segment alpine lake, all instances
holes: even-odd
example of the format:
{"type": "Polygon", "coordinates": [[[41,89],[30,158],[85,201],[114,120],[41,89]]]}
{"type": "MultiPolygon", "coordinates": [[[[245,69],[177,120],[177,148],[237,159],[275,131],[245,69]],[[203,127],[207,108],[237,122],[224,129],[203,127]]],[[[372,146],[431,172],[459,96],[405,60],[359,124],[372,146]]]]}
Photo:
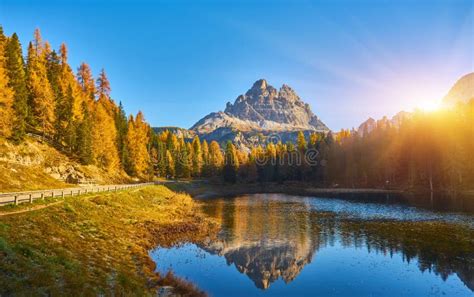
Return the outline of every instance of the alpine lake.
{"type": "Polygon", "coordinates": [[[158,247],[150,252],[159,272],[166,273],[171,270],[174,274],[193,283],[211,296],[474,296],[474,197],[449,197],[430,194],[405,196],[392,194],[341,194],[325,196],[297,196],[285,194],[252,194],[226,198],[201,199],[200,204],[204,213],[220,223],[221,229],[216,238],[199,244],[186,243],[170,248],[158,247]]]}

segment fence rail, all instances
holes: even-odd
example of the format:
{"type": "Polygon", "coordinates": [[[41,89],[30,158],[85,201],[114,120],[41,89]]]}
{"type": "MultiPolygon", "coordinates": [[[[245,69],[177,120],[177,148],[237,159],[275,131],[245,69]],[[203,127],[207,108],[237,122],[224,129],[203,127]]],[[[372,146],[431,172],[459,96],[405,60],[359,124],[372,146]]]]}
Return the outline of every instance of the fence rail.
{"type": "Polygon", "coordinates": [[[0,193],[0,206],[3,205],[12,203],[17,205],[21,203],[31,203],[36,200],[40,199],[61,197],[63,198],[67,196],[78,196],[83,194],[105,192],[113,192],[121,190],[136,188],[155,184],[152,182],[147,183],[131,184],[106,185],[98,186],[92,186],[73,188],[56,189],[20,192],[0,193]]]}

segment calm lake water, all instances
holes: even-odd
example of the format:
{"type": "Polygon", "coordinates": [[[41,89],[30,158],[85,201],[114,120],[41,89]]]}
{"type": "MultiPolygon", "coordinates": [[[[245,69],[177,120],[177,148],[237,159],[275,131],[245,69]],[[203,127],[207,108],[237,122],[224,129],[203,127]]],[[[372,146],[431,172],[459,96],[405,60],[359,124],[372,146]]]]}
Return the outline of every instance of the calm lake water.
{"type": "MultiPolygon", "coordinates": [[[[163,273],[172,270],[175,274],[192,282],[211,296],[474,296],[474,249],[472,237],[474,230],[474,215],[463,207],[436,207],[412,206],[404,200],[383,197],[379,199],[357,199],[353,196],[342,199],[293,196],[282,194],[253,194],[233,198],[202,200],[204,212],[221,223],[222,229],[217,238],[199,245],[189,243],[173,248],[156,248],[151,254],[157,265],[157,270],[163,273]]],[[[428,203],[434,203],[431,196],[428,203]]]]}

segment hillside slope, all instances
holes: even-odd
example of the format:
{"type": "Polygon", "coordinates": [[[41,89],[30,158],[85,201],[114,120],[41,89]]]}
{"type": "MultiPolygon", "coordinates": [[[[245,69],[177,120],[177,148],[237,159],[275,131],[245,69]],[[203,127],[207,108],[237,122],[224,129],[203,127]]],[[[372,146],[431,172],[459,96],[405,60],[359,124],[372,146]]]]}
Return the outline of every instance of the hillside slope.
{"type": "Polygon", "coordinates": [[[85,166],[70,158],[47,143],[32,137],[27,137],[26,141],[20,145],[15,145],[0,138],[0,192],[20,191],[31,190],[66,187],[69,185],[86,184],[100,184],[130,182],[130,178],[124,172],[114,173],[109,173],[93,165],[85,166]]]}

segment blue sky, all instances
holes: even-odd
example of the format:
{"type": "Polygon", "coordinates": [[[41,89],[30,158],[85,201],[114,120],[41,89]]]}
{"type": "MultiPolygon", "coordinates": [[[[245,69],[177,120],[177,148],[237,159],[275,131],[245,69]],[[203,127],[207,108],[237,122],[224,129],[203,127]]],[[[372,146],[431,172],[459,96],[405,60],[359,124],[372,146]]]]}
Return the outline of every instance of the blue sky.
{"type": "Polygon", "coordinates": [[[83,60],[90,64],[95,74],[105,67],[112,85],[112,95],[116,101],[122,101],[130,114],[143,110],[147,119],[153,126],[174,126],[189,127],[206,114],[224,109],[226,101],[234,101],[238,95],[244,93],[258,78],[264,78],[277,89],[284,83],[292,86],[303,99],[310,104],[314,112],[333,130],[356,126],[369,117],[391,116],[401,110],[409,110],[441,99],[459,77],[474,70],[474,1],[383,1],[128,1],[44,1],[0,0],[0,22],[7,34],[17,32],[25,48],[35,28],[40,27],[44,38],[57,49],[62,41],[68,45],[70,63],[75,69],[83,60]]]}

